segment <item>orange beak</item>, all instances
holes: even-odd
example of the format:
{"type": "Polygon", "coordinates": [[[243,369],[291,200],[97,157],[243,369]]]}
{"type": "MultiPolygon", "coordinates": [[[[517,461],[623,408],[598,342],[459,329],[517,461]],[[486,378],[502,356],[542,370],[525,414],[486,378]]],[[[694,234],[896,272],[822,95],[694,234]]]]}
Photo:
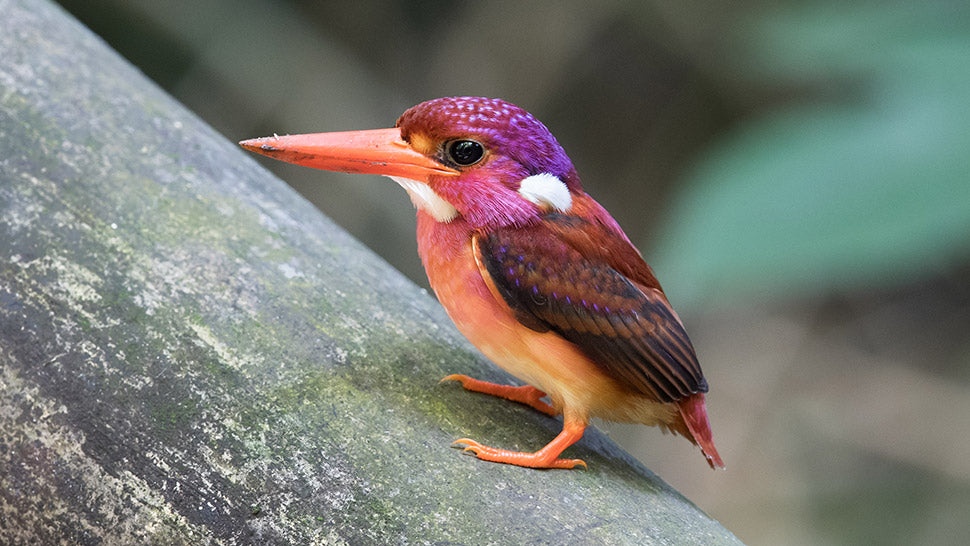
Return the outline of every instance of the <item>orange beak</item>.
{"type": "Polygon", "coordinates": [[[275,159],[313,168],[339,172],[373,174],[402,177],[427,183],[432,176],[456,176],[460,173],[414,150],[402,139],[398,128],[265,137],[241,141],[240,145],[249,150],[275,159]]]}

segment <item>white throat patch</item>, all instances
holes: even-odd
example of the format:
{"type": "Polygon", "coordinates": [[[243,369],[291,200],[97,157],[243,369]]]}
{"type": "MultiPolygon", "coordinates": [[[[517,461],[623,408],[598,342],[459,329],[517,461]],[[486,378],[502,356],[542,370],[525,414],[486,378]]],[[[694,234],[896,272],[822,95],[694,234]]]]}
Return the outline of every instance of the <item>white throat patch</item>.
{"type": "Polygon", "coordinates": [[[390,176],[390,178],[396,182],[406,190],[413,204],[418,208],[427,212],[438,222],[447,223],[454,219],[458,214],[456,208],[450,203],[435,193],[433,189],[425,183],[411,179],[402,177],[390,176]]]}
{"type": "Polygon", "coordinates": [[[568,189],[564,182],[554,175],[547,173],[542,173],[528,177],[520,181],[519,194],[529,201],[541,207],[551,207],[561,212],[569,211],[572,203],[572,199],[568,189]]]}

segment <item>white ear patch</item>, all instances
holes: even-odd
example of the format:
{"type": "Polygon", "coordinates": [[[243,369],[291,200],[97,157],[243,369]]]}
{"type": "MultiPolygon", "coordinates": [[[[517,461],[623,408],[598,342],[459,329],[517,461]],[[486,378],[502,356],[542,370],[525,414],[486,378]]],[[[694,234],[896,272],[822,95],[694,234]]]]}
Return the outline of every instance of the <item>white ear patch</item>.
{"type": "Polygon", "coordinates": [[[402,177],[389,176],[396,182],[406,190],[415,207],[423,210],[427,212],[438,222],[447,223],[454,219],[458,214],[456,208],[449,202],[435,193],[431,187],[422,182],[402,177]]]}
{"type": "Polygon", "coordinates": [[[549,206],[561,212],[569,211],[572,203],[572,199],[568,189],[564,182],[554,175],[547,173],[542,173],[527,177],[521,181],[518,191],[525,199],[541,207],[549,206]]]}

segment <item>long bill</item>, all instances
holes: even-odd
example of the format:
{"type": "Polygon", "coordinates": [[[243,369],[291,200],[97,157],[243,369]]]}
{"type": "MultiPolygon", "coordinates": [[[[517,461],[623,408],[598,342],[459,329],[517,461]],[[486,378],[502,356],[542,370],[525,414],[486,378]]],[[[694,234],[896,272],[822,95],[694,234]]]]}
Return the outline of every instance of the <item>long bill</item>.
{"type": "Polygon", "coordinates": [[[238,142],[243,148],[275,159],[313,168],[341,172],[386,175],[427,182],[431,176],[456,176],[460,173],[414,150],[402,138],[398,128],[264,137],[238,142]]]}

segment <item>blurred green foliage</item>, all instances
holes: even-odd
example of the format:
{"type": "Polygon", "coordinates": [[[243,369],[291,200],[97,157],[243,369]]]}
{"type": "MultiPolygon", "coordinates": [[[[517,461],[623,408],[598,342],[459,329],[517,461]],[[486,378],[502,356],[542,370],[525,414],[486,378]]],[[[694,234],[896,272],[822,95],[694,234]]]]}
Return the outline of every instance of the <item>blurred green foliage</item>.
{"type": "Polygon", "coordinates": [[[735,68],[755,85],[799,90],[795,97],[747,122],[725,137],[696,165],[683,192],[675,200],[654,261],[663,278],[679,279],[667,289],[677,302],[729,304],[744,296],[772,300],[805,297],[834,290],[898,285],[943,268],[970,253],[970,19],[966,3],[899,2],[825,3],[765,14],[741,32],[747,52],[735,68]]]}

